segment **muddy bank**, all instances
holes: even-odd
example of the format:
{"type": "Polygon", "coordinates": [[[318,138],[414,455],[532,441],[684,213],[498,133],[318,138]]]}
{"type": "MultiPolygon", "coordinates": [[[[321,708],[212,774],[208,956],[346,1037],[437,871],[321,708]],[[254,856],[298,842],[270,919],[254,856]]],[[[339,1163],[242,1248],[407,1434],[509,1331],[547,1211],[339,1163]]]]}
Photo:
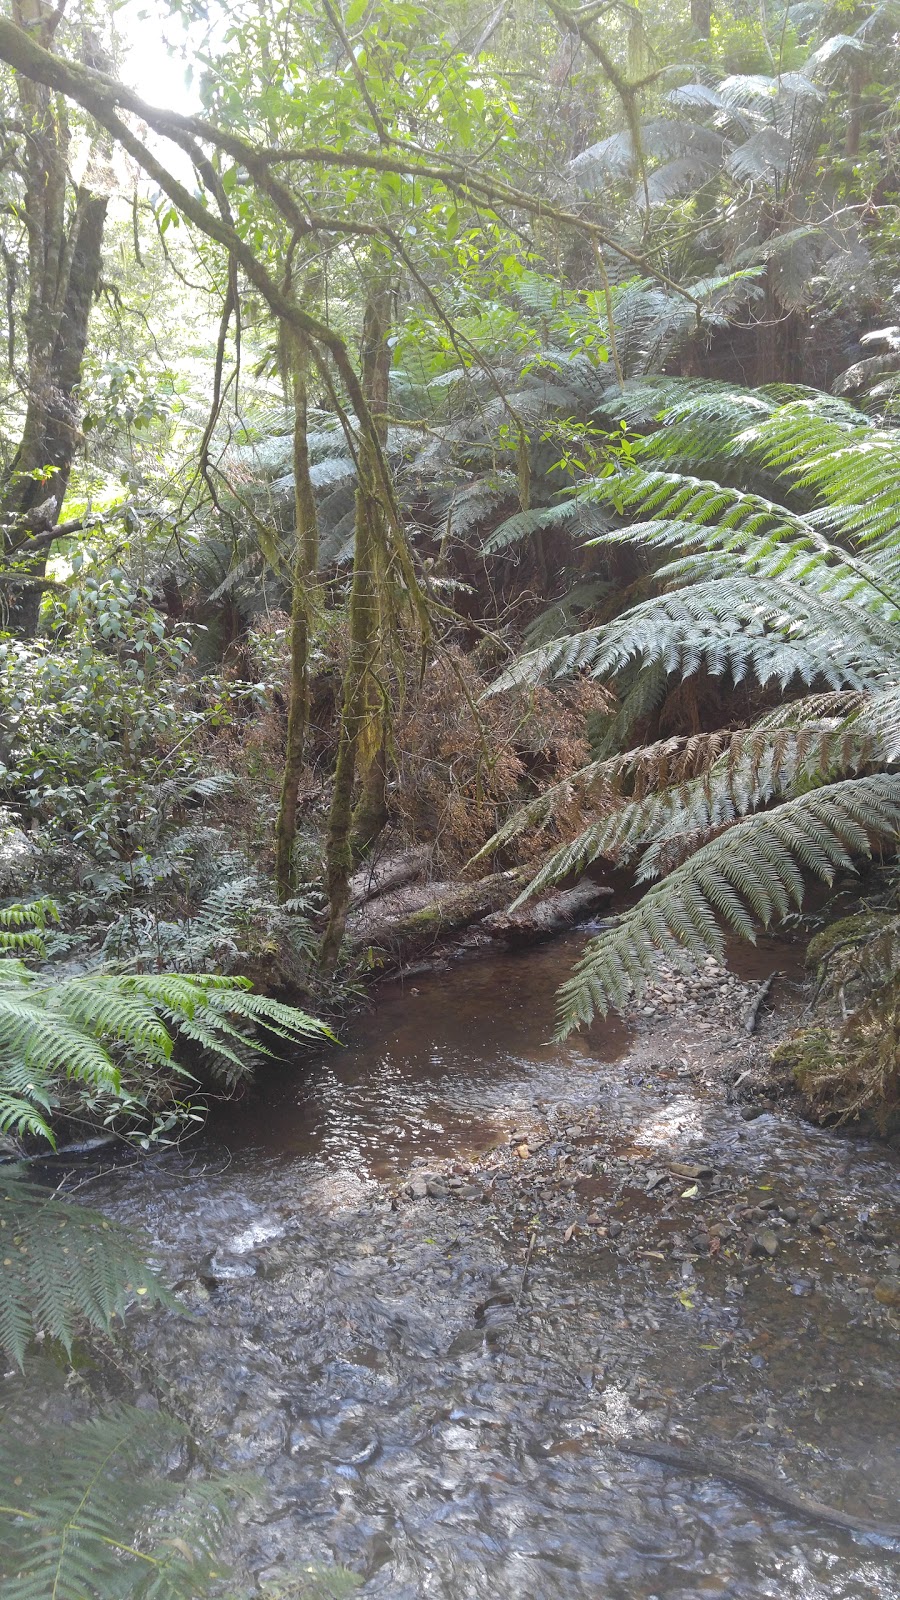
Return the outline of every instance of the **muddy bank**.
{"type": "Polygon", "coordinates": [[[668,974],[630,1023],[611,1022],[563,1045],[551,1043],[554,992],[579,944],[575,938],[518,956],[477,957],[380,992],[373,1010],[347,1030],[346,1047],[269,1078],[264,1097],[217,1120],[203,1146],[109,1178],[91,1191],[119,1218],[150,1230],[162,1270],[179,1286],[193,1318],[153,1315],[133,1323],[129,1336],[154,1392],[188,1416],[215,1461],[260,1472],[269,1502],[234,1526],[232,1552],[255,1583],[273,1582],[298,1556],[340,1560],[363,1576],[362,1594],[401,1600],[597,1600],[693,1600],[701,1594],[827,1600],[900,1595],[897,1550],[768,1506],[734,1483],[618,1452],[616,1439],[638,1436],[716,1453],[863,1520],[895,1521],[900,1424],[896,1400],[898,1309],[890,1287],[898,1269],[895,1151],[808,1127],[765,1093],[757,1072],[771,1039],[800,1002],[798,955],[767,944],[740,975],[707,971],[683,994],[668,974]],[[751,1039],[743,1021],[759,986],[774,968],[783,973],[751,1039]]]}

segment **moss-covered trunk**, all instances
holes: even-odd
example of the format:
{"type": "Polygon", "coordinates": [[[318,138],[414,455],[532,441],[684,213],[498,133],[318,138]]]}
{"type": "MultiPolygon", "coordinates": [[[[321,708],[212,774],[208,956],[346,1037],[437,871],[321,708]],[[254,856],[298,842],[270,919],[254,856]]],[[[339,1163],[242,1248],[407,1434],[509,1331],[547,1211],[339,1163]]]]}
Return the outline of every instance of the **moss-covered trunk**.
{"type": "MultiPolygon", "coordinates": [[[[78,395],[92,303],[99,284],[107,199],[70,184],[71,133],[65,100],[21,75],[16,78],[24,137],[20,156],[25,180],[23,224],[28,238],[28,285],[24,323],[26,388],[23,432],[0,493],[0,519],[6,560],[22,578],[22,585],[12,587],[9,626],[27,636],[35,633],[47,560],[81,434],[81,414],[78,395]]],[[[49,45],[58,15],[45,0],[15,0],[13,20],[49,45]]]]}
{"type": "Polygon", "coordinates": [[[308,351],[299,341],[293,345],[290,356],[294,419],[293,428],[293,459],[296,544],[293,571],[291,615],[289,704],[284,770],[276,828],[276,880],[279,899],[288,899],[293,886],[292,859],[296,830],[298,797],[309,719],[309,655],[318,565],[318,521],[310,468],[307,432],[307,379],[308,351]]]}
{"type": "Polygon", "coordinates": [[[382,601],[386,571],[386,535],[377,450],[385,439],[391,354],[389,346],[391,287],[383,276],[369,287],[363,320],[362,373],[364,391],[372,416],[377,438],[360,437],[353,576],[349,606],[350,644],[344,680],[335,775],[326,846],[329,916],[320,954],[323,970],[333,972],[340,952],[349,901],[349,880],[362,833],[370,844],[373,825],[383,826],[388,730],[388,710],[383,675],[382,601]],[[363,769],[363,794],[360,810],[355,823],[353,801],[359,767],[363,769]]]}

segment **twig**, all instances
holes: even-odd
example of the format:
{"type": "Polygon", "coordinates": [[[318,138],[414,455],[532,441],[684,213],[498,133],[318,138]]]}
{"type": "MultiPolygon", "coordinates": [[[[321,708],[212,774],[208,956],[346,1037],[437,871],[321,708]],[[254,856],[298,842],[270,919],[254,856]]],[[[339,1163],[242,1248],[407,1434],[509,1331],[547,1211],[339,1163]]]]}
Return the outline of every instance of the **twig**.
{"type": "Polygon", "coordinates": [[[750,1037],[755,1033],[758,1023],[760,1010],[764,1002],[769,996],[775,977],[779,975],[777,971],[770,974],[768,978],[759,986],[748,1007],[744,1019],[744,1031],[750,1037]]]}

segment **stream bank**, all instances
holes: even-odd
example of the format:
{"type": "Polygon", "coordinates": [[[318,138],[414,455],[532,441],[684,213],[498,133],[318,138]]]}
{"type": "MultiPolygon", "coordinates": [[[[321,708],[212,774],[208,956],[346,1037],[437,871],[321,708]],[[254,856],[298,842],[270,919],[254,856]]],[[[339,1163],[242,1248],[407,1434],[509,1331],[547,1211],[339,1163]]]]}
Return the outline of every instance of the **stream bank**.
{"type": "Polygon", "coordinates": [[[202,1144],[102,1178],[90,1194],[120,1220],[150,1232],[157,1260],[194,1315],[151,1314],[132,1322],[129,1340],[155,1394],[186,1415],[218,1464],[261,1473],[268,1503],[235,1522],[232,1554],[264,1589],[299,1558],[338,1560],[363,1576],[362,1595],[400,1600],[695,1600],[702,1595],[838,1600],[900,1596],[900,1554],[889,1544],[803,1521],[723,1481],[617,1452],[616,1439],[643,1435],[717,1453],[866,1520],[896,1521],[900,1424],[897,1403],[897,1151],[809,1126],[773,1099],[758,1073],[770,1043],[800,1004],[800,956],[766,941],[737,975],[708,970],[684,993],[667,974],[628,1024],[612,1019],[563,1044],[551,1043],[554,993],[581,942],[575,936],[521,955],[476,954],[379,993],[372,1010],[346,1027],[346,1045],[272,1074],[254,1102],[217,1114],[202,1144]],[[747,1005],[772,969],[781,972],[757,1042],[742,1029],[747,1005]]]}

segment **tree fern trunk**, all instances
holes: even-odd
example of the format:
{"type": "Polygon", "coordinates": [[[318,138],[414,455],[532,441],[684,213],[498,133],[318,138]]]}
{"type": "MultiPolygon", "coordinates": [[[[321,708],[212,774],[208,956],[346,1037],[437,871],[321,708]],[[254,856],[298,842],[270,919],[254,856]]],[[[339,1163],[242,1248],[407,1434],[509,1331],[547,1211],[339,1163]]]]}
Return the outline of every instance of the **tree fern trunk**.
{"type": "Polygon", "coordinates": [[[288,899],[292,888],[292,855],[296,832],[297,806],[309,718],[309,652],[311,625],[315,607],[315,587],[318,564],[318,521],[310,468],[307,431],[307,350],[297,343],[290,352],[294,416],[293,455],[296,544],[293,573],[291,614],[289,702],[285,762],[276,829],[276,880],[279,899],[288,899]]]}

